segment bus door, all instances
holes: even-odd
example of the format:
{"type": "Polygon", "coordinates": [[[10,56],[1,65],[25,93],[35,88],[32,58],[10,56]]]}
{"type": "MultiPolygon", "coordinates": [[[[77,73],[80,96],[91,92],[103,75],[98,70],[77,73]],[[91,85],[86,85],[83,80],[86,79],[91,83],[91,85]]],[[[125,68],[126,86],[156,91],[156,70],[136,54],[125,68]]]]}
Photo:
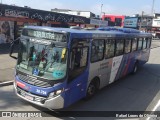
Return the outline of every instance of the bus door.
{"type": "Polygon", "coordinates": [[[118,79],[117,77],[119,72],[121,63],[123,58],[124,50],[124,39],[116,39],[115,52],[115,56],[112,60],[112,66],[110,78],[109,83],[111,83],[118,79]]]}
{"type": "Polygon", "coordinates": [[[82,41],[81,43],[80,41],[75,43],[74,43],[71,49],[70,56],[70,63],[69,70],[68,85],[67,90],[68,88],[68,92],[66,92],[67,101],[66,104],[71,104],[76,101],[80,99],[85,96],[87,84],[88,78],[88,54],[89,48],[90,47],[86,46],[86,43],[82,41]]]}
{"type": "Polygon", "coordinates": [[[109,84],[110,78],[112,67],[112,60],[114,56],[115,50],[115,40],[113,39],[106,39],[105,42],[104,56],[104,60],[102,61],[100,61],[100,67],[101,81],[101,87],[105,86],[105,85],[109,84]]]}
{"type": "Polygon", "coordinates": [[[113,38],[109,38],[105,40],[105,44],[104,55],[104,60],[102,61],[100,61],[100,67],[101,81],[101,87],[103,87],[107,85],[108,83],[109,85],[110,78],[112,67],[112,60],[114,56],[115,52],[115,40],[113,38]]]}
{"type": "Polygon", "coordinates": [[[101,85],[100,86],[102,87],[106,85],[108,83],[109,79],[110,71],[108,70],[110,70],[109,66],[110,64],[110,60],[104,59],[105,41],[104,39],[94,39],[92,42],[91,58],[90,73],[89,79],[91,80],[93,79],[97,76],[99,77],[101,82],[100,83],[101,85]]]}

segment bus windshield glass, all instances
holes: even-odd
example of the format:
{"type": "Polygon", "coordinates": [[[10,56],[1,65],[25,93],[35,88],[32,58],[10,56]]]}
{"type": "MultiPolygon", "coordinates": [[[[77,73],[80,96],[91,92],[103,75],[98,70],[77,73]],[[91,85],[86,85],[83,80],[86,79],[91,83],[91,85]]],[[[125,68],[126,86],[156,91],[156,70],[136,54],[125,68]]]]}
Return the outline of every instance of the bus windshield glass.
{"type": "Polygon", "coordinates": [[[17,69],[22,72],[39,77],[50,80],[58,80],[62,79],[66,76],[67,62],[67,48],[65,47],[59,47],[54,45],[51,41],[49,43],[49,40],[38,40],[38,41],[33,39],[22,39],[20,43],[20,49],[18,57],[17,69]],[[44,42],[40,42],[40,41],[42,41],[44,42]]]}

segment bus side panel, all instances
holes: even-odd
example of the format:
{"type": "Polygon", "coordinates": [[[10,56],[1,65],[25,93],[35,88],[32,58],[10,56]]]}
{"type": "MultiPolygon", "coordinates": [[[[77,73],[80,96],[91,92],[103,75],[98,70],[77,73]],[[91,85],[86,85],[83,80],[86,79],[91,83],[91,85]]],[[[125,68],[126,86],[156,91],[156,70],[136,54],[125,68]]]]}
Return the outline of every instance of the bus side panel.
{"type": "Polygon", "coordinates": [[[87,84],[88,78],[88,70],[85,70],[82,74],[77,77],[69,83],[68,83],[67,87],[65,91],[65,101],[64,106],[67,107],[77,101],[84,97],[85,97],[86,93],[87,84]]]}
{"type": "Polygon", "coordinates": [[[90,63],[89,73],[89,77],[88,86],[90,84],[91,80],[92,80],[96,77],[100,77],[100,71],[99,73],[100,67],[100,62],[96,62],[94,63],[90,63]]]}
{"type": "Polygon", "coordinates": [[[110,83],[114,82],[118,73],[121,63],[122,63],[123,55],[119,56],[115,57],[114,56],[111,70],[111,74],[109,82],[110,83]]]}
{"type": "Polygon", "coordinates": [[[150,52],[150,50],[149,49],[145,49],[145,50],[140,51],[139,50],[137,59],[139,62],[139,66],[141,66],[145,64],[147,61],[148,63],[150,52]]]}
{"type": "Polygon", "coordinates": [[[127,74],[131,72],[134,66],[136,54],[134,53],[129,53],[124,55],[120,66],[116,77],[116,80],[122,77],[127,75],[127,74]]]}
{"type": "Polygon", "coordinates": [[[100,70],[99,68],[100,76],[100,88],[104,87],[109,84],[109,80],[110,80],[111,73],[113,62],[113,58],[109,58],[111,59],[105,59],[102,61],[100,61],[100,70]]]}
{"type": "Polygon", "coordinates": [[[122,77],[127,75],[127,74],[131,73],[136,62],[137,61],[138,61],[138,65],[141,66],[145,64],[148,60],[149,58],[150,50],[145,50],[141,51],[137,51],[132,53],[126,54],[125,54],[123,58],[119,69],[116,77],[116,80],[122,77]]]}

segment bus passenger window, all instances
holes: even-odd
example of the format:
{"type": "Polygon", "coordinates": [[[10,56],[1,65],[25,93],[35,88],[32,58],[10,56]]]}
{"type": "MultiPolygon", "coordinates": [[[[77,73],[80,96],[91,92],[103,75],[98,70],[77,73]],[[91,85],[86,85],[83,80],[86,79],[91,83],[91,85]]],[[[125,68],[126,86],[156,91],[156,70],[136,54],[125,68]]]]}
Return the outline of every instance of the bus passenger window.
{"type": "Polygon", "coordinates": [[[111,40],[106,40],[106,47],[105,52],[105,56],[106,60],[108,58],[114,57],[115,49],[115,40],[109,39],[111,40]]]}
{"type": "Polygon", "coordinates": [[[117,39],[116,42],[116,56],[121,55],[123,54],[124,48],[124,40],[122,39],[117,39]]]}
{"type": "Polygon", "coordinates": [[[136,39],[132,39],[132,51],[136,51],[137,49],[137,39],[135,38],[136,39]]]}
{"type": "Polygon", "coordinates": [[[141,50],[142,49],[143,39],[141,38],[139,38],[138,43],[138,50],[141,50]]]}
{"type": "Polygon", "coordinates": [[[148,38],[147,41],[147,48],[150,48],[151,44],[151,38],[148,38]]]}
{"type": "Polygon", "coordinates": [[[146,49],[147,43],[147,38],[144,38],[143,43],[143,49],[146,49]]]}
{"type": "Polygon", "coordinates": [[[70,69],[69,76],[70,80],[72,80],[78,76],[86,69],[88,58],[88,47],[79,47],[77,48],[73,48],[71,54],[70,69]]]}
{"type": "Polygon", "coordinates": [[[131,52],[131,39],[125,39],[125,53],[127,53],[131,52]]]}
{"type": "Polygon", "coordinates": [[[85,67],[87,65],[87,61],[88,47],[84,47],[82,48],[76,48],[72,49],[72,67],[70,68],[74,69],[82,67],[85,67]]]}
{"type": "Polygon", "coordinates": [[[102,60],[104,55],[104,40],[93,40],[92,44],[91,57],[91,62],[96,62],[102,60]]]}

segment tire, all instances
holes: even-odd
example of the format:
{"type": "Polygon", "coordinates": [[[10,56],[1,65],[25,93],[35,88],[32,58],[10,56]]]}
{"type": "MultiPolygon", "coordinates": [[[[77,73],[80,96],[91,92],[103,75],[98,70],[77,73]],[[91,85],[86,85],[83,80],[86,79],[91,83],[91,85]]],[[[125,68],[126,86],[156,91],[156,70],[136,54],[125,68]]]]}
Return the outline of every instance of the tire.
{"type": "Polygon", "coordinates": [[[93,97],[97,91],[97,86],[95,81],[92,81],[89,85],[87,89],[87,93],[85,99],[87,100],[93,97]]]}
{"type": "Polygon", "coordinates": [[[139,64],[135,63],[132,73],[133,74],[137,73],[138,69],[138,65],[139,64]]]}

